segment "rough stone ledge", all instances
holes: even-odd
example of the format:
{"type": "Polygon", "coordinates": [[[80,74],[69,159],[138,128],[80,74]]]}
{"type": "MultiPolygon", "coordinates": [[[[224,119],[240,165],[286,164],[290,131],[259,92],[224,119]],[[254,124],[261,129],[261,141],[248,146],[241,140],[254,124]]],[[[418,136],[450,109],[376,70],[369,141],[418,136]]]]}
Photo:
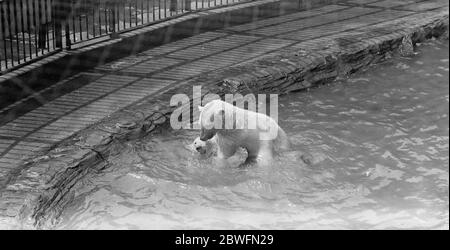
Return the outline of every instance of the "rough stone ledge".
{"type": "Polygon", "coordinates": [[[202,75],[165,91],[150,100],[145,99],[124,110],[118,112],[101,122],[81,132],[52,149],[48,153],[29,162],[18,176],[14,177],[2,193],[0,203],[0,221],[11,228],[48,228],[57,222],[58,217],[76,195],[74,190],[92,175],[106,167],[108,157],[117,154],[120,150],[122,143],[146,136],[168,126],[169,116],[173,110],[168,104],[171,96],[176,93],[184,93],[191,95],[193,85],[202,85],[202,95],[209,93],[259,93],[268,92],[281,94],[308,88],[344,77],[379,61],[388,59],[396,54],[409,55],[413,53],[413,46],[427,39],[436,38],[448,39],[449,22],[448,9],[419,14],[367,28],[348,31],[337,35],[329,36],[293,45],[285,49],[230,68],[202,75]]]}

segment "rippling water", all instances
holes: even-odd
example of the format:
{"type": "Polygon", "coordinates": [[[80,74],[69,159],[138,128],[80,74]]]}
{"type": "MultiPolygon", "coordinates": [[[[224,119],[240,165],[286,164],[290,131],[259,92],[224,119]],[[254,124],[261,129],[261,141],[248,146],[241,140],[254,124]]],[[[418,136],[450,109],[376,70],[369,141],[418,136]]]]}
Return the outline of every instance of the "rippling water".
{"type": "Polygon", "coordinates": [[[294,93],[280,97],[280,125],[286,130],[294,145],[294,151],[287,154],[269,169],[251,168],[245,170],[220,166],[210,159],[200,159],[186,147],[198,135],[198,131],[167,132],[123,146],[123,154],[109,159],[111,166],[83,189],[72,207],[66,210],[57,228],[84,229],[302,229],[381,229],[416,228],[449,229],[449,43],[435,41],[420,46],[416,57],[396,59],[355,75],[351,78],[305,92],[294,93]],[[298,160],[301,151],[312,155],[312,165],[307,165],[298,160]]]}

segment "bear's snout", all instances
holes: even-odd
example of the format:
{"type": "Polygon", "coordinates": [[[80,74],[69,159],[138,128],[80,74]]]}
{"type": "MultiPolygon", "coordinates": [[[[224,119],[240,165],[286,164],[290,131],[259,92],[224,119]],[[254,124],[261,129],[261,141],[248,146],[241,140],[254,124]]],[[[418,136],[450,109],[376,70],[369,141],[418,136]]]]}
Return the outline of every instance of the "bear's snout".
{"type": "Polygon", "coordinates": [[[200,146],[196,148],[197,152],[199,152],[201,154],[205,154],[206,152],[206,148],[201,146],[200,146]]]}

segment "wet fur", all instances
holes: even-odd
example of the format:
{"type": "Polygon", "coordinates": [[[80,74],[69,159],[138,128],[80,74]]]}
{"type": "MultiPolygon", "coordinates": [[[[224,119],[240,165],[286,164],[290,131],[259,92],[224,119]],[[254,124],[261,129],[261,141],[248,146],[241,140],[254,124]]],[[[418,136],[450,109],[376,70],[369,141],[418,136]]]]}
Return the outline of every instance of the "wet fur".
{"type": "MultiPolygon", "coordinates": [[[[233,106],[233,112],[252,112],[249,114],[255,117],[263,116],[270,121],[264,124],[267,127],[252,129],[217,129],[213,128],[209,129],[204,128],[205,123],[210,121],[211,116],[219,114],[220,110],[217,110],[219,105],[223,105],[223,101],[215,100],[200,108],[201,112],[199,121],[202,128],[200,139],[203,141],[207,141],[213,138],[215,142],[218,145],[217,156],[222,159],[226,159],[234,155],[239,148],[245,148],[248,154],[247,158],[244,164],[252,164],[256,162],[266,165],[271,163],[274,156],[289,149],[290,143],[285,133],[272,118],[254,112],[243,110],[233,106]],[[266,130],[268,126],[273,126],[269,129],[277,129],[277,138],[270,140],[264,140],[260,138],[260,132],[266,130]]],[[[224,122],[226,117],[221,117],[224,122]]]]}

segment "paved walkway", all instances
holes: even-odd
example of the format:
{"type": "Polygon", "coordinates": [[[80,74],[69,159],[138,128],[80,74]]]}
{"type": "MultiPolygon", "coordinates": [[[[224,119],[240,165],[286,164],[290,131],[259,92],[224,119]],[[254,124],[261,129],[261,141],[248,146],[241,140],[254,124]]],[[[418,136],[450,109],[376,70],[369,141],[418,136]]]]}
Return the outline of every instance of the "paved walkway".
{"type": "Polygon", "coordinates": [[[96,68],[88,72],[83,72],[62,81],[26,99],[0,110],[0,188],[6,183],[8,174],[17,170],[22,165],[43,151],[48,149],[81,130],[144,98],[150,98],[162,90],[172,87],[193,77],[260,57],[281,49],[324,36],[332,36],[344,31],[361,29],[381,23],[429,11],[438,11],[448,7],[448,0],[413,1],[407,0],[349,0],[347,2],[268,19],[202,34],[158,47],[96,68]],[[18,117],[11,115],[24,110],[23,115],[18,117]],[[79,87],[73,91],[73,85],[79,87]],[[66,94],[57,95],[61,91],[66,94]]]}

